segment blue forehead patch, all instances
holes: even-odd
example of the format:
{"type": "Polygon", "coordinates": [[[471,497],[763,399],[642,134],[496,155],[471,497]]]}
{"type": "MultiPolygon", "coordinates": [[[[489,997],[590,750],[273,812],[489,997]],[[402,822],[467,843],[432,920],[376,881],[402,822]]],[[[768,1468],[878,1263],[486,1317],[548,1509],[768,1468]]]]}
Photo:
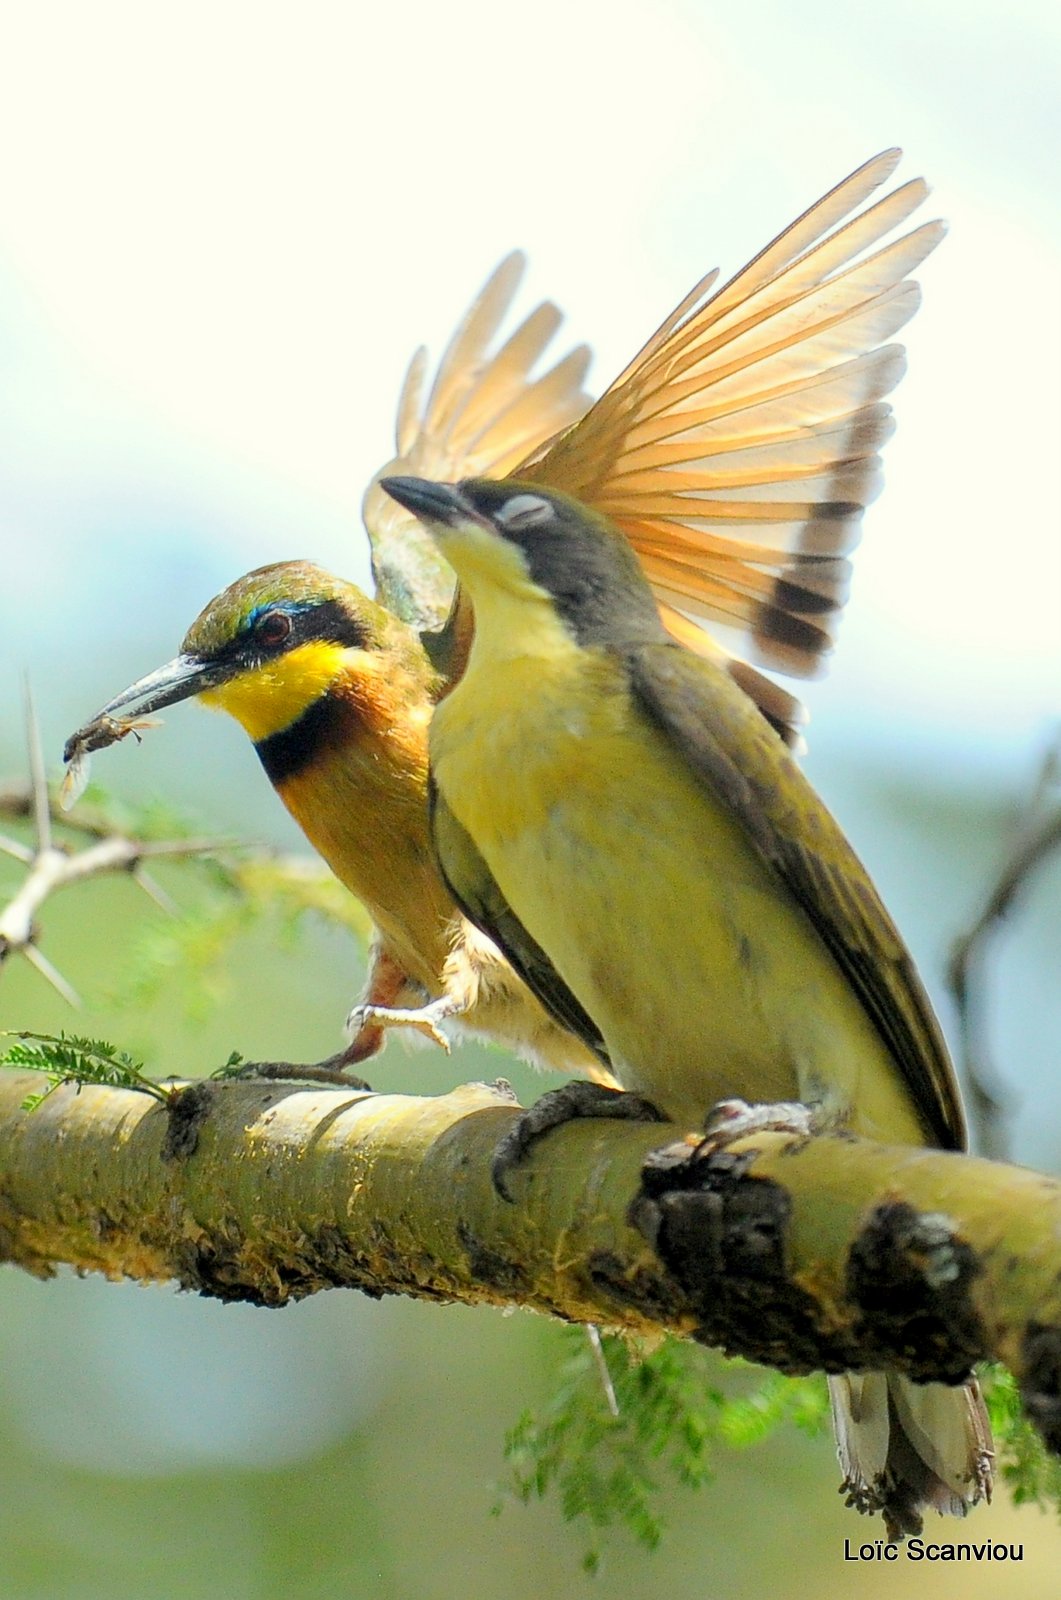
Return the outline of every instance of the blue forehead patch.
{"type": "Polygon", "coordinates": [[[251,630],[263,615],[281,612],[293,617],[312,609],[312,604],[296,600],[277,599],[273,601],[264,602],[254,606],[242,621],[241,628],[247,630],[251,630]]]}

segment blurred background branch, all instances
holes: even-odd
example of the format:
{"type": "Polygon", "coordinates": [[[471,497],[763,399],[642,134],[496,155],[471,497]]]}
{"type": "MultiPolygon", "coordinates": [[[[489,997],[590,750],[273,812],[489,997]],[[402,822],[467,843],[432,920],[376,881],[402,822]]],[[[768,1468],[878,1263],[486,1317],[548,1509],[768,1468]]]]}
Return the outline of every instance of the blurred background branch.
{"type": "Polygon", "coordinates": [[[173,902],[146,868],[149,859],[195,857],[217,854],[225,842],[203,838],[171,839],[138,839],[125,836],[110,825],[100,807],[88,813],[85,819],[67,819],[50,795],[32,695],[26,686],[26,718],[30,774],[29,781],[0,783],[0,814],[32,819],[34,835],[32,846],[16,838],[0,835],[0,851],[28,868],[22,884],[0,912],[0,968],[15,955],[22,955],[72,1007],[81,1008],[80,995],[39,947],[40,927],[37,916],[47,899],[61,889],[107,873],[127,873],[162,910],[176,912],[173,902]],[[87,834],[93,842],[75,851],[56,838],[54,824],[65,821],[75,833],[87,834]]]}
{"type": "Polygon", "coordinates": [[[59,890],[112,874],[126,875],[167,915],[180,919],[180,908],[148,868],[148,862],[207,860],[226,887],[237,895],[247,910],[280,900],[293,916],[312,909],[367,940],[370,928],[365,914],[321,863],[304,855],[288,855],[226,839],[183,833],[174,817],[145,815],[131,828],[99,791],[70,811],[48,782],[32,695],[26,686],[26,718],[29,776],[0,781],[0,816],[31,825],[30,840],[0,833],[0,852],[27,869],[21,883],[0,909],[0,973],[13,956],[22,956],[72,1008],[82,1008],[78,991],[40,948],[42,907],[59,890]],[[164,837],[167,827],[179,836],[164,837]]]}
{"type": "Polygon", "coordinates": [[[1052,853],[1061,846],[1061,728],[1046,750],[1028,803],[1019,820],[1012,846],[970,927],[954,942],[948,966],[948,983],[955,1002],[959,1023],[959,1050],[974,1145],[989,1157],[1005,1161],[1009,1155],[1007,1092],[995,1066],[989,1041],[988,964],[990,946],[1019,896],[1052,853]]]}

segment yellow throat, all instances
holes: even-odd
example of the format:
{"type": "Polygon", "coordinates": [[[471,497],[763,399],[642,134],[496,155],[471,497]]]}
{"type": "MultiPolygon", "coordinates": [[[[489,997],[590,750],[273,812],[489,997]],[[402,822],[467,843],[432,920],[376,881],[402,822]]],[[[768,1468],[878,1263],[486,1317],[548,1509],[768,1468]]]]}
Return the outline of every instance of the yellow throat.
{"type": "Polygon", "coordinates": [[[326,692],[342,671],[347,648],[334,642],[314,640],[232,678],[215,688],[204,690],[198,697],[204,705],[230,713],[242,726],[256,744],[287,728],[326,692]]]}

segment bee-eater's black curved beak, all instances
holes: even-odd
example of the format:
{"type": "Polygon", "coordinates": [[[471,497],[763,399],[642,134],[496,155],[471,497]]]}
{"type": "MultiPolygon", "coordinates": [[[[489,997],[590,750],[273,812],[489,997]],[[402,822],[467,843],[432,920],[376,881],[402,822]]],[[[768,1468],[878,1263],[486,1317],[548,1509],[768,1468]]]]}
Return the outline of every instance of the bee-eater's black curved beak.
{"type": "Polygon", "coordinates": [[[390,476],[380,480],[381,487],[402,506],[424,521],[450,526],[463,519],[481,520],[465,500],[456,485],[434,482],[412,476],[390,476]]]}
{"type": "Polygon", "coordinates": [[[84,743],[84,735],[103,719],[133,706],[136,715],[144,715],[186,699],[222,682],[232,674],[232,663],[211,662],[189,654],[182,654],[137,681],[113,699],[88,723],[71,735],[64,748],[64,760],[68,762],[84,743]]]}

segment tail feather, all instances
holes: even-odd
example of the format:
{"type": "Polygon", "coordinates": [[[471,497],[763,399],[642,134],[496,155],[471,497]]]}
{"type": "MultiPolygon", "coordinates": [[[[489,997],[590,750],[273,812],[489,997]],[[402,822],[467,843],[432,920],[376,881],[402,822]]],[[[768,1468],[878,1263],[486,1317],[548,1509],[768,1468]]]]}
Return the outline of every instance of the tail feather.
{"type": "Polygon", "coordinates": [[[991,1499],[993,1453],[991,1432],[978,1383],[973,1378],[960,1388],[937,1384],[918,1385],[892,1372],[830,1376],[829,1386],[835,1432],[847,1503],[864,1512],[882,1512],[889,1541],[897,1542],[922,1530],[921,1512],[927,1505],[942,1515],[962,1516],[983,1498],[991,1499]]]}

